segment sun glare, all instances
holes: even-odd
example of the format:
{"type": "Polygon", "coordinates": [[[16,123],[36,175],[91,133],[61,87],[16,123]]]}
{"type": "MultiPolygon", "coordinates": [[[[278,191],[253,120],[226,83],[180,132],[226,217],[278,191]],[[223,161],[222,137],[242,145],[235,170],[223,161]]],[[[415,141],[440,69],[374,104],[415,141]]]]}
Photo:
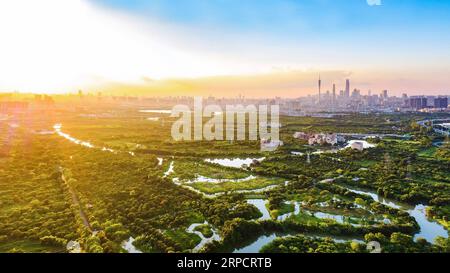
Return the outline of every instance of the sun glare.
{"type": "Polygon", "coordinates": [[[30,0],[0,1],[0,33],[2,42],[0,46],[0,90],[7,91],[17,90],[24,92],[49,92],[54,93],[72,91],[81,87],[109,82],[136,82],[144,78],[159,79],[171,77],[193,77],[226,73],[227,69],[223,66],[201,57],[180,49],[160,39],[157,28],[121,13],[100,8],[82,0],[69,0],[65,1],[51,0],[34,1],[30,0]]]}

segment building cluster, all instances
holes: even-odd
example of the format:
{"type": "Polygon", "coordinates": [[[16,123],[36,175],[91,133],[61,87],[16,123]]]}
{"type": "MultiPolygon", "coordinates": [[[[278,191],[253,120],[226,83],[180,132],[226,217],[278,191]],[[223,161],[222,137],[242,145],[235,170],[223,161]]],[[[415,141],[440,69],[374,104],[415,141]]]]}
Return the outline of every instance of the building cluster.
{"type": "Polygon", "coordinates": [[[308,141],[309,146],[310,145],[323,145],[327,144],[332,145],[336,145],[339,143],[345,142],[345,138],[335,133],[315,133],[295,132],[293,136],[294,138],[308,141]]]}
{"type": "MultiPolygon", "coordinates": [[[[279,97],[269,98],[247,98],[241,95],[234,97],[216,97],[210,96],[203,98],[203,103],[209,105],[217,105],[224,109],[227,105],[279,105],[280,115],[295,116],[309,116],[327,118],[339,114],[350,112],[368,113],[375,112],[386,112],[384,113],[419,111],[425,112],[450,111],[449,104],[450,95],[436,96],[409,96],[405,93],[401,96],[390,96],[388,89],[373,94],[370,90],[366,93],[352,86],[348,78],[340,89],[336,84],[330,85],[331,90],[324,90],[324,80],[319,76],[317,94],[296,98],[283,98],[279,97]]],[[[64,103],[70,107],[87,107],[91,105],[98,105],[100,102],[105,105],[118,105],[126,107],[138,107],[147,108],[158,107],[158,109],[170,109],[175,105],[181,104],[193,107],[193,98],[189,96],[174,96],[158,97],[136,96],[110,96],[99,93],[85,93],[81,90],[74,94],[54,95],[34,95],[34,98],[22,98],[23,103],[12,98],[17,94],[0,94],[0,112],[23,111],[40,108],[47,109],[54,106],[55,102],[64,103]]],[[[280,125],[270,123],[269,127],[273,128],[280,125]]]]}
{"type": "Polygon", "coordinates": [[[448,97],[444,96],[412,96],[406,100],[406,105],[412,109],[418,110],[429,109],[443,110],[448,108],[448,97]]]}
{"type": "Polygon", "coordinates": [[[318,87],[318,94],[300,98],[297,101],[287,102],[284,108],[284,113],[293,114],[300,112],[306,113],[329,112],[396,112],[419,111],[425,109],[432,111],[450,111],[448,107],[448,100],[450,96],[426,96],[410,97],[406,94],[399,96],[389,96],[389,90],[383,90],[377,94],[373,93],[369,90],[366,94],[362,94],[361,90],[356,88],[351,89],[351,84],[349,78],[345,82],[345,89],[338,91],[334,83],[331,90],[323,91],[323,80],[319,76],[318,87]]]}

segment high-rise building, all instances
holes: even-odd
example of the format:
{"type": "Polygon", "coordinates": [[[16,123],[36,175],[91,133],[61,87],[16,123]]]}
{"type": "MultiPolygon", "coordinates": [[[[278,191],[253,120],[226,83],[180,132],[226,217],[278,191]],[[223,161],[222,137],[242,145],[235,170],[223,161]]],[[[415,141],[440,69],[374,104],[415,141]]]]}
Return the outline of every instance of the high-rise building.
{"type": "Polygon", "coordinates": [[[446,97],[438,97],[434,99],[434,108],[444,109],[448,107],[448,98],[446,97]]]}
{"type": "Polygon", "coordinates": [[[388,98],[388,90],[383,90],[382,95],[383,98],[386,99],[388,98]]]}
{"type": "Polygon", "coordinates": [[[346,84],[345,93],[345,97],[347,97],[347,99],[350,95],[350,80],[348,79],[346,79],[346,84]]]}
{"type": "Polygon", "coordinates": [[[417,97],[417,96],[415,97],[410,97],[409,102],[409,106],[414,109],[421,110],[419,109],[423,109],[427,107],[427,98],[422,96],[417,97]]]}
{"type": "Polygon", "coordinates": [[[321,78],[319,74],[318,87],[318,93],[319,91],[318,96],[318,102],[320,105],[321,95],[321,78]]]}

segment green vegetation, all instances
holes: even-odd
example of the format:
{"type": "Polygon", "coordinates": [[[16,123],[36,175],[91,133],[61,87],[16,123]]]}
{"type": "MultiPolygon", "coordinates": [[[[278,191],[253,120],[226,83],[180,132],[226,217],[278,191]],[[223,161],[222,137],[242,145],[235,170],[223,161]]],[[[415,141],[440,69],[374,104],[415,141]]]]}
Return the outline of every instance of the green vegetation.
{"type": "Polygon", "coordinates": [[[200,225],[194,228],[195,231],[198,231],[202,233],[205,238],[209,238],[212,237],[213,233],[210,226],[205,224],[204,225],[200,225]]]}
{"type": "Polygon", "coordinates": [[[186,231],[192,223],[202,223],[194,229],[209,239],[216,230],[223,239],[206,245],[201,252],[231,251],[251,243],[260,236],[270,234],[289,234],[294,236],[282,236],[263,248],[262,252],[366,252],[367,240],[381,240],[385,252],[450,252],[449,239],[440,238],[432,245],[422,240],[413,241],[411,237],[421,229],[416,220],[405,211],[380,204],[369,196],[352,192],[349,188],[365,189],[411,206],[422,204],[427,205],[427,216],[449,229],[450,193],[449,145],[444,138],[416,125],[415,120],[426,118],[425,114],[360,115],[338,116],[330,119],[307,117],[281,117],[281,140],[286,144],[273,153],[261,153],[258,141],[206,141],[174,142],[170,136],[172,118],[167,115],[140,113],[136,108],[100,106],[95,105],[71,111],[62,108],[51,114],[31,113],[15,117],[19,127],[13,128],[6,122],[0,122],[0,252],[66,252],[67,243],[74,240],[80,243],[82,252],[123,252],[122,243],[131,237],[135,238],[134,245],[143,252],[191,252],[201,241],[197,234],[186,231]],[[395,138],[370,139],[377,147],[361,151],[346,149],[331,153],[312,153],[318,149],[327,150],[331,147],[311,147],[292,137],[294,131],[409,134],[409,139],[395,138]],[[206,158],[237,158],[267,158],[244,169],[232,168],[205,162],[206,158]],[[62,131],[77,139],[90,142],[94,147],[90,148],[73,142],[57,134],[44,135],[36,134],[37,130],[51,130],[55,123],[62,123],[62,131]],[[366,237],[365,243],[343,242],[306,236],[310,233],[331,236],[366,237]],[[247,202],[248,197],[268,200],[267,207],[272,219],[261,221],[262,212],[247,202]],[[312,216],[316,212],[344,216],[344,222],[312,216]],[[306,155],[292,155],[291,151],[312,152],[308,160],[306,155]],[[284,221],[277,221],[277,216],[293,214],[284,221]],[[147,121],[150,116],[160,116],[159,122],[147,121]],[[163,176],[173,161],[173,173],[163,176]],[[214,182],[203,182],[198,178],[218,180],[214,182]],[[295,214],[295,203],[300,207],[300,212],[295,214]]]}
{"type": "Polygon", "coordinates": [[[269,186],[283,183],[284,181],[283,179],[269,178],[263,178],[262,177],[240,182],[223,182],[219,183],[199,182],[189,185],[194,188],[199,190],[205,193],[210,194],[225,192],[229,192],[245,190],[252,190],[261,189],[269,186]]]}
{"type": "Polygon", "coordinates": [[[177,229],[173,230],[167,230],[165,233],[166,236],[175,242],[178,243],[182,250],[187,250],[192,249],[200,243],[201,239],[198,235],[193,233],[189,233],[183,230],[177,229]]]}
{"type": "Polygon", "coordinates": [[[295,208],[296,207],[292,204],[289,204],[283,203],[278,207],[273,209],[269,209],[272,207],[270,205],[266,205],[272,218],[275,219],[279,216],[282,215],[289,213],[294,212],[295,208]]]}
{"type": "Polygon", "coordinates": [[[343,243],[334,241],[332,238],[313,238],[302,235],[292,236],[276,239],[271,243],[263,247],[261,251],[263,253],[344,253],[367,252],[371,252],[371,249],[367,247],[367,242],[376,241],[382,245],[381,252],[386,253],[408,253],[441,252],[446,250],[440,245],[433,246],[425,241],[414,242],[412,237],[401,233],[393,233],[389,238],[379,233],[370,233],[365,236],[365,242],[362,243],[353,241],[343,243]]]}

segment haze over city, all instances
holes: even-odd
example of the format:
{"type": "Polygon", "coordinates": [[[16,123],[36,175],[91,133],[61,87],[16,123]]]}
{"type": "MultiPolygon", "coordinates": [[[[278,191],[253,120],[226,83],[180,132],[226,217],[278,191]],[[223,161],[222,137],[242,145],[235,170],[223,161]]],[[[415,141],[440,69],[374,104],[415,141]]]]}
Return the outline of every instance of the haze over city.
{"type": "Polygon", "coordinates": [[[147,95],[152,96],[191,95],[236,96],[240,94],[250,97],[297,97],[316,93],[318,74],[322,77],[323,90],[331,90],[334,82],[339,90],[344,89],[346,78],[351,78],[353,86],[365,94],[370,90],[375,94],[388,89],[392,95],[450,95],[450,64],[449,1],[384,0],[381,5],[370,6],[366,0],[242,1],[170,1],[78,0],[59,1],[53,0],[32,1],[19,0],[0,2],[0,34],[3,42],[0,48],[0,92],[66,93],[80,90],[125,95],[147,95]]]}

